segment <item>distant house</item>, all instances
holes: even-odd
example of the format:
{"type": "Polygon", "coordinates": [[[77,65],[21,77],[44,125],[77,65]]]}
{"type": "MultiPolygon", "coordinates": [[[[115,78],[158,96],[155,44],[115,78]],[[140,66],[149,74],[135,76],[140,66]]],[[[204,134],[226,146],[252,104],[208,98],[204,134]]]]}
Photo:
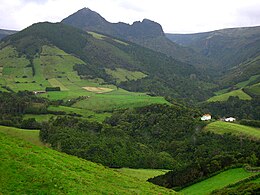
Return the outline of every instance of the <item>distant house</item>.
{"type": "Polygon", "coordinates": [[[209,114],[204,114],[201,118],[202,121],[206,121],[211,120],[211,115],[209,114]]]}
{"type": "Polygon", "coordinates": [[[229,117],[227,118],[225,118],[225,122],[234,122],[236,119],[237,118],[229,117]]]}

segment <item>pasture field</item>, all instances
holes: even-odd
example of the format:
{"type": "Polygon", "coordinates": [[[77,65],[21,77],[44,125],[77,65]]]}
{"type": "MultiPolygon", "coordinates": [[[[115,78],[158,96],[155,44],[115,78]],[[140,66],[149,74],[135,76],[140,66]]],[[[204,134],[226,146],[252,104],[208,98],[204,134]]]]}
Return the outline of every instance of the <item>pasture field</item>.
{"type": "Polygon", "coordinates": [[[49,149],[50,148],[36,146],[27,142],[0,133],[0,154],[1,158],[0,165],[0,194],[174,194],[174,191],[151,184],[125,175],[95,163],[49,149]]]}
{"type": "Polygon", "coordinates": [[[241,88],[245,87],[249,84],[257,79],[258,79],[258,78],[260,75],[256,75],[252,76],[247,80],[239,83],[234,86],[241,88]]]}
{"type": "Polygon", "coordinates": [[[255,95],[260,96],[260,83],[257,83],[257,84],[250,86],[246,88],[250,94],[254,94],[255,95]]]}
{"type": "Polygon", "coordinates": [[[218,134],[231,133],[235,135],[240,136],[242,135],[254,139],[260,140],[260,128],[258,128],[242,125],[234,123],[219,121],[215,121],[217,122],[209,123],[204,129],[204,130],[213,132],[218,134]]]}
{"type": "Polygon", "coordinates": [[[106,69],[106,73],[110,75],[119,83],[125,81],[132,80],[136,80],[141,79],[147,76],[147,75],[139,71],[131,71],[124,69],[120,68],[116,68],[115,70],[110,69],[106,69]]]}
{"type": "Polygon", "coordinates": [[[94,121],[103,122],[105,119],[106,118],[111,116],[111,113],[97,113],[89,110],[78,108],[62,106],[50,106],[48,109],[48,110],[53,111],[63,111],[67,113],[68,114],[72,114],[74,113],[82,115],[82,117],[89,120],[90,121],[94,121]]]}
{"type": "Polygon", "coordinates": [[[179,191],[185,195],[203,195],[210,194],[212,191],[223,188],[228,185],[236,183],[258,173],[251,173],[246,171],[242,168],[237,168],[233,169],[230,169],[219,174],[202,181],[194,184],[179,191]]]}
{"type": "Polygon", "coordinates": [[[236,90],[226,93],[225,93],[218,95],[212,97],[207,100],[207,102],[223,101],[227,101],[230,96],[237,96],[240,98],[238,99],[245,100],[250,100],[252,99],[249,95],[242,91],[242,89],[238,89],[240,90],[236,90]]]}
{"type": "Polygon", "coordinates": [[[38,122],[47,122],[47,121],[51,119],[49,118],[55,117],[53,118],[57,117],[57,115],[49,114],[36,114],[38,115],[34,114],[25,114],[24,116],[23,114],[23,119],[36,118],[34,119],[38,122]]]}
{"type": "Polygon", "coordinates": [[[41,146],[45,145],[39,140],[39,130],[29,130],[21,129],[13,127],[0,126],[0,133],[1,133],[17,138],[27,141],[35,145],[41,146]]]}
{"type": "Polygon", "coordinates": [[[147,95],[144,94],[140,95],[134,93],[130,94],[124,94],[120,95],[118,94],[109,93],[105,94],[97,94],[94,96],[89,96],[91,97],[80,101],[79,101],[72,105],[72,107],[87,109],[93,111],[106,111],[108,112],[114,110],[129,108],[138,107],[148,105],[155,103],[161,104],[163,103],[167,103],[167,101],[162,97],[151,97],[147,95]]]}
{"type": "Polygon", "coordinates": [[[122,168],[118,169],[113,169],[116,171],[126,175],[129,176],[136,178],[142,181],[146,181],[150,178],[156,177],[157,176],[166,174],[169,170],[152,169],[139,169],[125,168],[122,168]]]}

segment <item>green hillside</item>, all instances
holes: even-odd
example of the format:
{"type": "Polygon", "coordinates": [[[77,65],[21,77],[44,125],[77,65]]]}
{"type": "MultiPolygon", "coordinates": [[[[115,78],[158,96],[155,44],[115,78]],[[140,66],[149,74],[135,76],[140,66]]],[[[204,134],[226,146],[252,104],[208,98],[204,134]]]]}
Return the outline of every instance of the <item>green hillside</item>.
{"type": "Polygon", "coordinates": [[[101,38],[97,37],[97,33],[88,34],[88,33],[69,26],[58,23],[54,24],[48,23],[39,23],[31,26],[26,29],[4,39],[0,45],[0,71],[1,76],[0,83],[1,90],[34,90],[41,91],[48,87],[59,87],[62,92],[58,94],[56,99],[60,99],[75,97],[76,94],[81,95],[84,90],[82,87],[97,86],[104,84],[116,85],[127,90],[150,93],[154,95],[158,95],[187,98],[191,101],[196,101],[207,98],[211,95],[210,88],[200,87],[205,85],[211,86],[209,79],[192,65],[178,61],[161,53],[158,53],[153,51],[129,42],[126,44],[108,36],[101,38]]]}
{"type": "Polygon", "coordinates": [[[234,85],[239,82],[247,80],[252,76],[260,74],[260,49],[259,45],[260,41],[259,37],[260,33],[260,26],[253,27],[235,28],[218,30],[210,32],[191,34],[166,34],[166,36],[174,42],[192,49],[214,61],[216,65],[211,67],[218,73],[218,78],[214,78],[221,84],[222,87],[229,87],[234,85]]]}
{"type": "Polygon", "coordinates": [[[1,174],[0,179],[0,193],[7,194],[11,193],[20,194],[92,194],[107,194],[111,193],[116,194],[172,194],[175,192],[154,185],[125,175],[91,162],[55,151],[44,147],[35,146],[26,142],[5,135],[0,132],[0,152],[1,156],[0,167],[1,174]]]}
{"type": "Polygon", "coordinates": [[[41,146],[45,146],[44,145],[40,140],[39,135],[39,130],[28,130],[16,128],[12,127],[0,126],[0,132],[9,136],[11,136],[17,138],[22,139],[35,145],[41,146]]]}
{"type": "Polygon", "coordinates": [[[218,121],[217,121],[207,125],[205,128],[206,131],[210,131],[218,134],[231,133],[239,136],[241,135],[253,138],[259,140],[260,140],[260,129],[258,128],[251,127],[238,124],[226,122],[218,121]]]}
{"type": "Polygon", "coordinates": [[[212,97],[207,100],[208,102],[223,101],[227,101],[229,97],[233,96],[237,96],[240,98],[238,99],[245,100],[251,100],[252,98],[241,89],[237,90],[236,90],[229,92],[218,95],[212,97]]]}
{"type": "Polygon", "coordinates": [[[223,172],[219,174],[202,181],[183,189],[183,190],[180,191],[181,193],[189,195],[204,195],[208,194],[217,189],[220,189],[231,184],[233,184],[240,181],[245,179],[253,175],[255,175],[258,173],[251,173],[246,171],[242,168],[238,168],[234,169],[231,169],[223,172]]]}

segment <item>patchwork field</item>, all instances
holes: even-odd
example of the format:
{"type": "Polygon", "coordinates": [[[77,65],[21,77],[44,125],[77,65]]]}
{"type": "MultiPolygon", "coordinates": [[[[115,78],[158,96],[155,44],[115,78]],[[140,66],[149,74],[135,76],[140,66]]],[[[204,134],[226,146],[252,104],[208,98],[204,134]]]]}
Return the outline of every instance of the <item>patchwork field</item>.
{"type": "Polygon", "coordinates": [[[221,189],[230,184],[234,184],[234,183],[238,182],[258,173],[251,173],[246,171],[242,168],[237,168],[235,169],[231,169],[223,172],[217,175],[202,181],[183,189],[180,192],[186,195],[204,195],[209,194],[213,191],[217,189],[221,189]]]}
{"type": "Polygon", "coordinates": [[[131,71],[124,69],[120,68],[116,68],[115,70],[110,69],[106,69],[106,73],[110,75],[115,79],[116,79],[117,83],[119,83],[125,81],[132,80],[136,80],[141,79],[147,76],[147,75],[139,71],[131,71]]]}
{"type": "Polygon", "coordinates": [[[255,139],[260,140],[260,128],[256,128],[242,125],[233,123],[220,121],[216,121],[207,125],[205,128],[206,131],[211,131],[218,134],[231,133],[238,136],[242,136],[241,135],[255,139]]]}
{"type": "Polygon", "coordinates": [[[72,156],[52,150],[46,147],[42,147],[36,146],[15,138],[10,137],[0,132],[0,154],[1,158],[0,165],[0,194],[112,194],[173,194],[174,191],[157,186],[120,173],[91,162],[72,156]]]}

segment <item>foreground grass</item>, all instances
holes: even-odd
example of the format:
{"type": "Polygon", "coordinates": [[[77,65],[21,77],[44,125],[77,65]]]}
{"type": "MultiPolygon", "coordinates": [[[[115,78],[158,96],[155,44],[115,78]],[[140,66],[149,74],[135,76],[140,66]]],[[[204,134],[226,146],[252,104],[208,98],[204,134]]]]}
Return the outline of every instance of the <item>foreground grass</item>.
{"type": "Polygon", "coordinates": [[[46,147],[35,146],[24,141],[10,137],[0,132],[0,155],[1,159],[0,164],[0,194],[173,194],[173,191],[157,186],[147,182],[143,182],[135,178],[129,177],[125,175],[91,162],[52,150],[46,147]]]}
{"type": "Polygon", "coordinates": [[[122,173],[122,174],[136,178],[142,181],[146,181],[150,178],[156,177],[157,176],[166,174],[169,170],[152,169],[139,169],[125,168],[121,168],[119,169],[115,169],[115,171],[122,173]]]}
{"type": "Polygon", "coordinates": [[[235,183],[239,181],[247,178],[253,175],[254,175],[258,173],[253,173],[247,172],[242,168],[237,168],[235,169],[231,169],[223,172],[217,175],[203,181],[197,183],[186,188],[185,188],[179,192],[182,192],[183,194],[192,195],[201,195],[208,194],[214,190],[223,188],[228,185],[231,184],[235,183]]]}
{"type": "Polygon", "coordinates": [[[211,131],[218,134],[231,133],[238,136],[241,135],[242,135],[253,138],[254,139],[260,140],[260,129],[258,128],[251,127],[238,124],[226,122],[218,121],[211,123],[206,126],[205,130],[210,131],[211,131]]]}
{"type": "Polygon", "coordinates": [[[44,146],[44,144],[40,141],[39,136],[39,130],[28,130],[16,128],[12,127],[0,126],[0,133],[2,133],[13,137],[22,139],[31,143],[35,145],[42,146],[44,146]]]}
{"type": "Polygon", "coordinates": [[[237,90],[226,93],[223,94],[219,93],[221,95],[217,95],[212,97],[207,100],[207,102],[223,101],[227,101],[230,96],[237,96],[240,98],[238,99],[245,100],[251,100],[252,98],[247,94],[242,91],[242,89],[238,89],[240,90],[237,90]]]}

